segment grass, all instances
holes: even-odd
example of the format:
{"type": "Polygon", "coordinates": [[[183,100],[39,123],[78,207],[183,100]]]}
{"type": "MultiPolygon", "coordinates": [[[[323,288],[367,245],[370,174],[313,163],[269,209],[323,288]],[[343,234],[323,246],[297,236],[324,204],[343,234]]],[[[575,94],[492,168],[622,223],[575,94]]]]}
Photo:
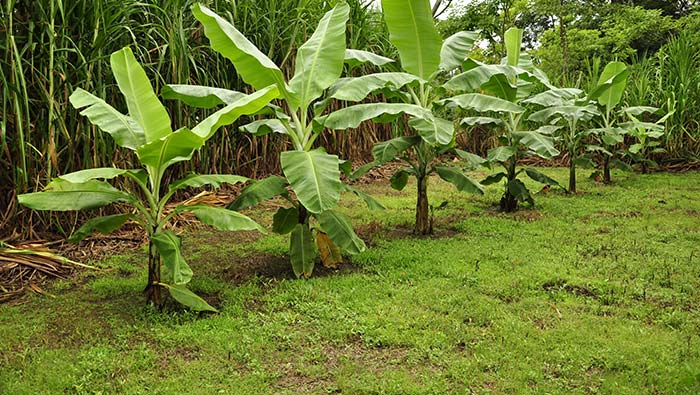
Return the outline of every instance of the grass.
{"type": "MultiPolygon", "coordinates": [[[[527,393],[691,394],[700,392],[700,209],[698,173],[635,175],[616,174],[613,187],[581,179],[579,195],[572,197],[553,191],[536,196],[537,207],[512,214],[498,213],[491,204],[499,199],[499,188],[489,188],[485,196],[467,196],[432,178],[429,192],[434,205],[448,199],[450,205],[436,213],[437,236],[430,238],[408,237],[415,201],[410,183],[404,192],[393,191],[383,182],[361,186],[388,206],[386,212],[367,212],[353,196],[344,196],[343,210],[352,217],[371,248],[337,273],[327,270],[309,280],[294,280],[284,262],[287,239],[272,235],[261,237],[191,229],[184,238],[186,255],[195,273],[192,288],[218,302],[222,312],[216,316],[174,311],[158,314],[142,304],[141,293],[145,282],[145,252],[110,257],[96,264],[109,269],[52,285],[56,298],[33,296],[20,306],[0,306],[0,394],[189,393],[275,394],[324,393],[370,394],[527,393]]],[[[271,203],[250,213],[268,222],[273,208],[271,203]]],[[[563,183],[567,169],[542,169],[563,183]]]]}

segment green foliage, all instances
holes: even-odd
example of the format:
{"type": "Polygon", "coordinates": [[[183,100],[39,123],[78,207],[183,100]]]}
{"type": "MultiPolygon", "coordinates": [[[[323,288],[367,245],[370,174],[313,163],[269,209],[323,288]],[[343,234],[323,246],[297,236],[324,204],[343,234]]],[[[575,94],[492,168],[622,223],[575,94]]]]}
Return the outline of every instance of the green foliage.
{"type": "MultiPolygon", "coordinates": [[[[4,2],[0,7],[0,160],[0,203],[5,221],[0,221],[0,233],[7,235],[16,231],[27,237],[35,231],[49,231],[67,235],[76,224],[89,218],[84,214],[29,211],[13,204],[16,195],[47,184],[54,177],[81,169],[114,166],[126,169],[140,166],[135,155],[121,152],[111,137],[95,128],[70,105],[68,97],[79,87],[108,100],[108,104],[120,108],[124,103],[110,70],[110,53],[129,45],[150,77],[157,93],[163,93],[165,84],[196,84],[228,87],[234,91],[246,92],[245,85],[226,58],[212,57],[201,28],[190,11],[191,0],[154,1],[128,0],[77,0],[68,2],[55,0],[14,0],[4,2]]],[[[295,51],[311,33],[322,16],[334,5],[322,0],[305,1],[301,7],[297,0],[236,0],[207,0],[207,7],[232,19],[238,29],[288,75],[293,71],[295,51]]],[[[255,137],[236,133],[234,126],[226,127],[194,155],[196,160],[181,162],[169,169],[172,178],[181,178],[190,173],[234,173],[257,177],[279,171],[278,154],[285,146],[285,139],[278,135],[255,137]]],[[[349,2],[351,19],[348,24],[348,41],[352,48],[393,55],[380,13],[365,0],[349,2]]],[[[344,157],[370,152],[372,144],[390,133],[384,129],[368,128],[365,133],[354,135],[352,140],[345,134],[322,136],[321,141],[344,157]]],[[[192,109],[173,100],[165,104],[176,125],[192,125],[211,114],[211,109],[192,109]]],[[[365,63],[352,67],[355,73],[377,68],[365,63]]],[[[107,207],[104,214],[114,214],[115,210],[107,207]]]]}
{"type": "Polygon", "coordinates": [[[474,44],[476,36],[474,32],[458,32],[443,41],[439,36],[431,15],[430,3],[426,0],[399,1],[385,0],[382,4],[391,42],[399,51],[403,73],[382,73],[350,80],[342,80],[331,87],[331,98],[356,102],[364,100],[370,93],[384,93],[387,99],[393,99],[397,102],[369,104],[357,104],[337,111],[328,116],[319,119],[321,125],[328,128],[337,129],[353,128],[368,120],[376,122],[391,122],[404,113],[408,118],[408,126],[417,134],[401,136],[376,144],[373,149],[374,162],[357,170],[353,177],[359,177],[374,166],[379,166],[394,160],[402,160],[408,167],[398,170],[391,179],[392,186],[399,190],[404,188],[410,175],[418,180],[414,233],[424,235],[432,233],[432,227],[429,217],[429,206],[427,190],[428,177],[435,171],[443,179],[454,184],[461,191],[483,194],[481,186],[460,171],[441,166],[441,155],[453,149],[455,144],[455,129],[453,121],[444,118],[447,114],[442,108],[441,100],[445,100],[448,96],[441,85],[445,74],[459,70],[474,44]]]}
{"type": "MultiPolygon", "coordinates": [[[[293,76],[287,81],[280,67],[276,64],[228,21],[201,4],[196,4],[191,8],[197,19],[201,22],[212,49],[229,59],[243,80],[258,91],[275,88],[281,106],[270,105],[263,113],[274,118],[256,121],[241,128],[258,137],[274,132],[286,135],[295,149],[280,153],[280,165],[285,178],[273,177],[250,184],[228,208],[235,209],[248,207],[281,194],[294,207],[281,210],[274,216],[273,230],[280,233],[290,233],[290,260],[296,276],[310,277],[318,251],[313,241],[323,240],[324,245],[332,250],[338,247],[351,255],[364,250],[364,244],[351,249],[348,241],[358,239],[349,225],[343,234],[326,229],[321,218],[337,205],[344,187],[340,179],[341,162],[337,155],[328,154],[323,148],[314,148],[314,143],[321,133],[313,127],[326,106],[321,101],[324,91],[339,80],[345,63],[349,62],[352,66],[368,62],[377,65],[383,65],[392,60],[366,52],[346,49],[346,28],[351,8],[345,3],[339,3],[322,17],[315,31],[297,51],[293,76]],[[318,233],[327,234],[331,239],[313,236],[318,233]],[[286,185],[292,189],[295,199],[287,193],[286,185]],[[311,218],[316,218],[319,224],[312,227],[311,218]]],[[[212,104],[212,96],[219,97],[223,89],[181,85],[170,87],[168,98],[179,99],[196,106],[206,106],[212,104]]]]}
{"type": "MultiPolygon", "coordinates": [[[[470,158],[468,160],[477,165],[486,166],[501,165],[505,171],[489,176],[480,182],[485,185],[497,183],[504,179],[504,193],[500,202],[501,209],[508,212],[516,210],[519,203],[526,202],[533,206],[534,200],[527,187],[517,178],[524,170],[517,170],[519,160],[526,155],[535,155],[549,160],[560,152],[555,148],[552,133],[557,127],[545,126],[535,130],[523,130],[527,100],[534,88],[542,85],[553,88],[544,74],[533,66],[528,54],[521,52],[522,31],[512,28],[505,32],[506,58],[498,65],[482,64],[471,59],[467,61],[472,67],[466,71],[451,78],[444,86],[448,89],[478,90],[485,93],[467,93],[443,100],[445,104],[465,110],[480,113],[478,117],[470,116],[463,119],[461,124],[468,127],[478,124],[495,124],[498,128],[498,146],[489,150],[486,160],[470,158]]],[[[570,96],[572,92],[565,90],[552,90],[533,100],[537,102],[544,98],[552,100],[570,96]]],[[[525,173],[536,181],[548,180],[531,171],[525,173]]],[[[544,105],[552,105],[548,100],[544,105]]]]}
{"type": "MultiPolygon", "coordinates": [[[[555,130],[555,134],[568,155],[570,172],[569,179],[569,192],[576,193],[576,165],[590,161],[586,155],[585,150],[591,151],[599,148],[592,145],[585,145],[586,139],[592,132],[587,126],[588,122],[600,114],[596,106],[586,99],[573,98],[566,100],[553,100],[549,102],[549,106],[532,114],[528,117],[530,121],[552,125],[560,125],[555,130]]],[[[535,101],[546,102],[545,100],[538,100],[539,95],[531,98],[535,101]]],[[[612,100],[608,94],[606,104],[612,100]]]]}
{"type": "Polygon", "coordinates": [[[130,48],[127,47],[111,55],[112,69],[128,108],[128,115],[122,114],[102,100],[81,89],[76,90],[71,97],[71,102],[98,127],[114,137],[114,141],[123,148],[134,151],[145,169],[127,170],[112,168],[88,169],[64,175],[51,181],[44,191],[19,195],[18,203],[37,210],[79,210],[99,208],[116,202],[127,202],[136,212],[97,218],[87,222],[72,237],[75,242],[96,231],[107,233],[115,230],[131,219],[145,229],[149,239],[149,281],[147,285],[147,299],[160,308],[163,302],[160,296],[160,287],[165,287],[177,301],[195,310],[217,311],[185,287],[192,277],[192,271],[182,256],[180,237],[164,228],[175,214],[188,211],[193,213],[203,222],[223,230],[263,230],[255,222],[241,214],[206,206],[179,205],[169,214],[165,211],[167,203],[178,189],[208,185],[217,187],[224,183],[235,183],[248,181],[245,177],[225,175],[192,175],[169,184],[167,193],[160,193],[167,168],[176,163],[188,160],[223,124],[235,121],[239,116],[257,112],[278,94],[274,87],[264,89],[250,95],[244,95],[208,117],[191,130],[184,128],[172,132],[167,112],[156,96],[144,70],[136,60],[130,48]],[[120,176],[128,177],[138,189],[120,190],[105,181],[120,176]],[[161,274],[161,257],[165,267],[165,274],[161,274]]]}
{"type": "Polygon", "coordinates": [[[629,106],[650,106],[657,107],[667,113],[674,111],[666,123],[667,131],[663,139],[663,146],[671,157],[678,158],[695,156],[700,148],[697,142],[700,135],[700,124],[696,116],[700,108],[700,89],[696,89],[700,83],[700,43],[697,39],[696,29],[689,26],[652,56],[643,58],[632,64],[630,81],[625,99],[629,106]]]}

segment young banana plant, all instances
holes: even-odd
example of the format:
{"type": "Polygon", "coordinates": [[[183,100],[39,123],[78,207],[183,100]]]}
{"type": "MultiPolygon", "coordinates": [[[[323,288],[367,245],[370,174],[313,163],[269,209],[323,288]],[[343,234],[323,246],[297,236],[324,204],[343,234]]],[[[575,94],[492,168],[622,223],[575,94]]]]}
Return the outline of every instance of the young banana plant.
{"type": "MultiPolygon", "coordinates": [[[[486,159],[472,156],[470,161],[474,164],[490,167],[494,165],[502,165],[504,171],[493,174],[481,181],[484,186],[504,181],[505,189],[499,204],[502,210],[508,212],[516,211],[519,202],[527,202],[532,206],[535,200],[523,182],[517,178],[523,172],[536,181],[551,185],[560,186],[555,180],[534,169],[517,169],[518,161],[526,155],[535,155],[548,160],[560,153],[554,146],[554,138],[551,134],[559,127],[545,126],[535,130],[525,130],[523,124],[527,110],[525,101],[539,84],[554,89],[542,71],[534,67],[529,56],[521,52],[522,30],[511,27],[505,34],[505,40],[507,55],[502,64],[485,64],[469,59],[464,64],[465,71],[451,78],[443,87],[449,91],[479,92],[461,94],[442,100],[449,107],[456,107],[476,112],[478,116],[465,117],[460,123],[468,127],[476,125],[494,125],[500,132],[498,140],[499,146],[489,150],[486,159]]],[[[558,95],[569,95],[570,91],[558,91],[558,95]]]]}
{"type": "Polygon", "coordinates": [[[196,150],[200,149],[219,127],[233,122],[242,115],[256,113],[278,95],[276,86],[269,86],[250,95],[241,95],[225,107],[215,112],[191,129],[186,127],[173,131],[168,113],[156,96],[145,72],[136,60],[128,46],[112,54],[110,59],[112,71],[128,108],[128,116],[121,113],[101,99],[81,89],[77,89],[69,98],[74,107],[83,109],[81,113],[100,129],[110,135],[118,146],[134,151],[143,167],[138,169],[122,169],[110,167],[82,170],[55,178],[40,192],[19,195],[19,203],[37,210],[54,210],[59,211],[93,209],[119,202],[133,206],[133,211],[96,218],[88,221],[72,235],[71,240],[78,241],[94,232],[109,233],[119,228],[128,221],[134,221],[146,230],[149,242],[148,283],[145,290],[148,301],[161,308],[164,300],[161,290],[166,288],[175,300],[192,309],[216,311],[212,306],[188,289],[187,285],[193,274],[182,254],[180,236],[165,228],[171,218],[178,213],[191,212],[202,222],[224,230],[263,230],[260,226],[248,217],[234,211],[199,204],[191,205],[181,204],[170,210],[167,204],[177,191],[190,187],[219,186],[224,183],[234,184],[249,181],[244,177],[233,175],[204,175],[194,174],[173,182],[164,191],[163,178],[167,169],[173,164],[190,159],[196,150]],[[120,176],[128,178],[136,188],[120,190],[106,181],[120,176]]]}
{"type": "Polygon", "coordinates": [[[553,94],[561,90],[551,90],[537,95],[526,101],[543,104],[547,107],[530,115],[528,120],[538,123],[565,126],[558,129],[555,133],[569,157],[569,193],[576,193],[576,165],[593,167],[589,152],[600,147],[585,144],[586,138],[594,132],[586,127],[586,123],[599,114],[597,107],[586,99],[564,99],[553,94]]]}
{"type": "MultiPolygon", "coordinates": [[[[397,171],[391,178],[391,186],[400,190],[406,186],[409,177],[415,177],[417,181],[416,215],[414,233],[420,235],[432,234],[428,193],[428,180],[432,173],[453,184],[458,190],[471,193],[483,194],[482,186],[458,169],[442,163],[439,156],[454,148],[455,128],[452,121],[442,118],[437,111],[441,106],[439,101],[445,98],[445,91],[440,85],[441,77],[459,68],[471,50],[477,35],[472,32],[460,32],[443,41],[435,27],[428,0],[382,0],[382,7],[392,43],[398,50],[401,62],[402,72],[377,73],[356,78],[339,80],[330,90],[330,98],[350,102],[361,102],[370,94],[380,92],[395,102],[384,103],[356,104],[317,119],[323,127],[334,129],[356,128],[364,121],[387,122],[393,121],[403,114],[408,115],[408,126],[416,131],[373,146],[374,161],[356,171],[352,177],[358,177],[371,168],[395,160],[401,160],[408,165],[397,171]]],[[[460,156],[469,157],[468,153],[456,150],[460,156]]]]}
{"type": "Polygon", "coordinates": [[[617,108],[621,102],[630,72],[624,62],[614,61],[607,64],[599,77],[595,86],[589,96],[589,100],[596,100],[599,110],[598,122],[600,126],[592,131],[598,141],[598,151],[602,157],[602,165],[603,183],[608,184],[612,183],[611,172],[612,167],[627,171],[633,170],[627,164],[614,156],[622,153],[615,148],[624,141],[626,130],[618,125],[620,112],[617,108]]]}
{"type": "Polygon", "coordinates": [[[667,102],[668,113],[655,122],[643,122],[641,119],[644,114],[656,114],[660,111],[657,107],[640,106],[617,108],[621,102],[630,72],[624,63],[615,61],[606,65],[589,97],[592,100],[596,100],[600,110],[599,128],[592,130],[598,137],[600,144],[599,150],[603,155],[603,181],[608,185],[611,181],[610,168],[614,167],[627,171],[633,171],[630,165],[614,157],[616,155],[627,156],[634,162],[640,163],[644,174],[649,166],[656,167],[656,163],[647,156],[651,154],[665,152],[658,140],[664,133],[664,123],[674,112],[675,103],[671,101],[667,102]],[[625,150],[615,150],[616,146],[624,142],[626,134],[637,140],[625,150]]]}
{"type": "MultiPolygon", "coordinates": [[[[273,132],[286,135],[294,148],[279,155],[284,177],[274,176],[256,182],[245,188],[229,208],[239,210],[280,195],[292,205],[288,208],[281,207],[274,216],[273,231],[290,235],[290,259],[295,274],[299,277],[310,277],[319,251],[324,263],[333,266],[341,261],[341,251],[352,254],[365,250],[365,244],[355,233],[347,217],[334,210],[343,191],[352,191],[365,200],[370,208],[381,208],[380,204],[370,197],[340,182],[341,171],[346,171],[351,164],[313,145],[321,131],[314,128],[314,106],[328,88],[340,78],[344,63],[354,65],[365,62],[381,64],[391,60],[366,52],[346,49],[345,31],[349,16],[349,6],[342,1],[322,17],[314,33],[297,51],[294,75],[288,82],[279,68],[247,39],[229,22],[201,4],[193,4],[192,11],[204,28],[204,33],[209,39],[211,48],[232,62],[240,78],[256,90],[265,89],[269,86],[277,87],[278,104],[267,107],[267,113],[271,118],[257,120],[241,128],[256,137],[273,132]],[[295,195],[288,194],[288,185],[295,195]]],[[[200,107],[211,107],[228,103],[243,94],[225,89],[196,86],[172,85],[165,92],[164,97],[180,99],[189,104],[200,107]]]]}
{"type": "Polygon", "coordinates": [[[625,155],[630,157],[634,162],[639,163],[643,174],[647,174],[650,167],[658,167],[658,164],[649,157],[653,154],[666,153],[665,149],[661,147],[661,142],[659,139],[664,135],[665,129],[665,121],[675,113],[674,104],[669,101],[668,108],[671,110],[655,122],[646,122],[641,119],[644,113],[654,114],[659,112],[659,108],[642,106],[634,107],[629,107],[622,110],[629,120],[628,122],[620,123],[620,127],[626,131],[626,134],[635,138],[636,142],[627,148],[625,155]]]}

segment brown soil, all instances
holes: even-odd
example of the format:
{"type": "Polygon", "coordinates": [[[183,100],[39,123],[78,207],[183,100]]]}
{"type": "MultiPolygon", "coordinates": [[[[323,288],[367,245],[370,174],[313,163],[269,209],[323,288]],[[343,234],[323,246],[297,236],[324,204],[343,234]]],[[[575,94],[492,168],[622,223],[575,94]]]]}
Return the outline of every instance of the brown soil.
{"type": "MultiPolygon", "coordinates": [[[[275,281],[296,279],[288,257],[284,255],[264,254],[257,253],[242,257],[238,257],[229,265],[223,268],[217,275],[226,281],[235,284],[241,284],[256,278],[275,281]]],[[[335,268],[328,268],[317,262],[314,267],[312,277],[322,277],[347,274],[363,270],[346,260],[335,268]]]]}
{"type": "Polygon", "coordinates": [[[562,290],[570,294],[578,296],[590,297],[595,298],[596,294],[586,287],[584,286],[568,284],[566,280],[560,280],[549,281],[543,284],[542,288],[547,291],[553,291],[562,290]]]}
{"type": "Polygon", "coordinates": [[[360,184],[370,184],[377,180],[386,180],[390,179],[393,174],[401,168],[405,167],[405,163],[398,161],[394,161],[383,164],[382,166],[373,168],[360,178],[351,181],[345,178],[345,182],[353,185],[360,184]]]}
{"type": "Polygon", "coordinates": [[[496,203],[492,205],[483,205],[479,207],[481,212],[475,215],[480,216],[484,214],[498,217],[511,219],[515,221],[532,222],[542,219],[543,215],[536,207],[532,208],[526,206],[520,207],[514,212],[509,213],[502,211],[496,203]]]}

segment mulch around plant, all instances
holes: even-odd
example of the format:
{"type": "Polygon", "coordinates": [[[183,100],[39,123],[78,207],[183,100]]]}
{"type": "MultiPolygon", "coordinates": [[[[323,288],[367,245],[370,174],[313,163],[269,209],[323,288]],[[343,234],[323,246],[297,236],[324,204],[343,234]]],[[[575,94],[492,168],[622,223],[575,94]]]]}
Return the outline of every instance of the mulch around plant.
{"type": "Polygon", "coordinates": [[[14,302],[29,291],[44,294],[43,286],[45,281],[50,278],[67,279],[76,271],[80,269],[96,269],[67,258],[58,254],[49,247],[52,243],[40,243],[34,242],[12,245],[4,243],[0,247],[0,303],[14,302]]]}

